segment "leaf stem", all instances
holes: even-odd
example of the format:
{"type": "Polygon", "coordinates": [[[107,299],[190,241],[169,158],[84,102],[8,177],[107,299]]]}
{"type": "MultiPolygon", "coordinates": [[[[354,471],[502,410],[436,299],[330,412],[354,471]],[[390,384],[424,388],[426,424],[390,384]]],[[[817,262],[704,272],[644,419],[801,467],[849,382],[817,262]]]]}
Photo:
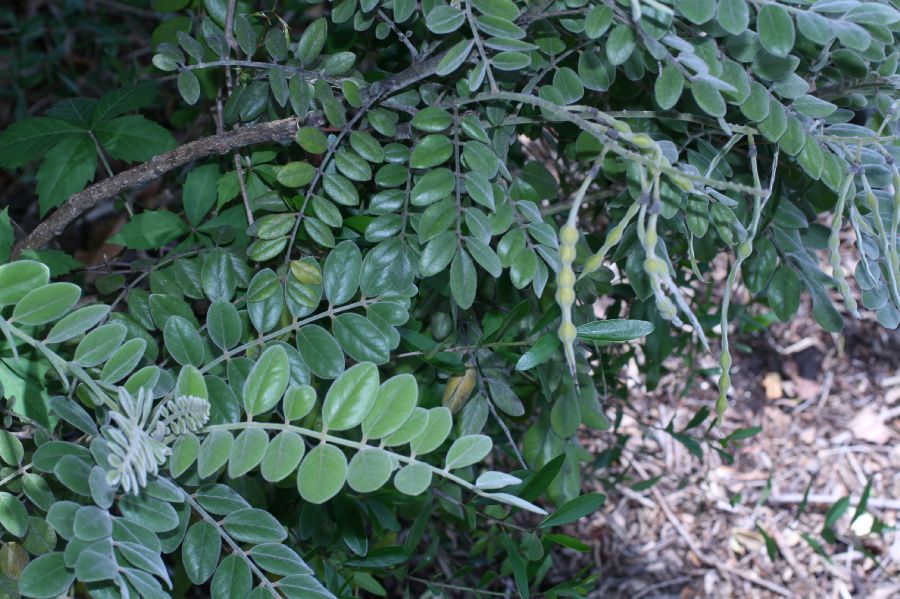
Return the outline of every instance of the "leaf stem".
{"type": "MultiPolygon", "coordinates": [[[[407,464],[419,464],[429,469],[431,473],[451,481],[476,494],[494,501],[499,501],[493,494],[487,493],[479,489],[473,484],[458,476],[450,473],[447,469],[440,468],[414,458],[366,443],[335,436],[328,433],[294,425],[274,422],[240,422],[233,423],[210,425],[202,429],[206,432],[242,430],[253,428],[257,429],[279,431],[289,431],[307,437],[315,439],[322,443],[337,445],[352,448],[358,451],[365,449],[380,449],[397,461],[407,464]]],[[[535,510],[541,510],[535,506],[535,510]]]]}
{"type": "Polygon", "coordinates": [[[278,598],[283,597],[276,589],[272,583],[256,565],[245,551],[240,547],[214,518],[186,491],[182,487],[181,492],[190,505],[193,510],[205,521],[214,526],[220,536],[234,553],[238,555],[248,566],[251,571],[273,596],[278,598]]]}

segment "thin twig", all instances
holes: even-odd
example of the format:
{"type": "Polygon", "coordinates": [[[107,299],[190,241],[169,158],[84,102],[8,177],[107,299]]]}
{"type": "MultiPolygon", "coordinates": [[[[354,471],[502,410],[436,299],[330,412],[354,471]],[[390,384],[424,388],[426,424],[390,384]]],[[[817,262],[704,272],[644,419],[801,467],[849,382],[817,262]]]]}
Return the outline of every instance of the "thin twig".
{"type": "Polygon", "coordinates": [[[236,0],[228,0],[225,23],[225,32],[224,32],[226,44],[232,49],[237,50],[238,46],[234,37],[233,30],[236,5],[236,0]]]}
{"type": "Polygon", "coordinates": [[[407,35],[401,31],[397,24],[387,15],[380,9],[378,9],[377,14],[384,22],[386,22],[395,33],[401,41],[408,49],[413,60],[417,60],[419,53],[410,41],[407,35]]]}
{"type": "Polygon", "coordinates": [[[233,155],[233,159],[240,191],[247,218],[248,225],[252,225],[254,222],[252,211],[246,187],[244,172],[241,163],[241,156],[240,152],[235,152],[233,155]]]}
{"type": "Polygon", "coordinates": [[[472,360],[475,366],[478,385],[480,390],[485,396],[491,414],[503,431],[519,463],[523,469],[528,469],[527,465],[509,429],[497,412],[490,392],[485,383],[483,373],[475,355],[471,354],[472,360]]]}

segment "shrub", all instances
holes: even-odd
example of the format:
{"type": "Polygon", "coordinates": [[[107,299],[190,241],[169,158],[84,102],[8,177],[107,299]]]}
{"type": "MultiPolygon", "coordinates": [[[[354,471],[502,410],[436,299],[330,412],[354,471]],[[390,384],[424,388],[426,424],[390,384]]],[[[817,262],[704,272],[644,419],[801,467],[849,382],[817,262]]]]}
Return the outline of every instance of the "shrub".
{"type": "Polygon", "coordinates": [[[24,205],[0,212],[0,258],[20,258],[0,266],[0,372],[7,428],[0,437],[0,524],[3,538],[2,583],[13,596],[163,597],[206,583],[213,597],[402,595],[428,586],[437,594],[511,589],[566,597],[588,593],[596,573],[561,582],[553,573],[562,548],[585,550],[583,542],[551,529],[596,511],[605,498],[582,470],[594,460],[578,433],[611,428],[607,413],[624,390],[617,380],[625,361],[638,357],[649,387],[658,380],[668,356],[720,348],[719,401],[672,435],[695,451],[709,438],[720,452],[753,431],[691,435],[714,411],[724,429],[730,378],[729,322],[762,313],[789,321],[808,294],[816,320],[827,330],[840,331],[843,317],[830,296],[835,288],[846,313],[859,314],[851,281],[861,289],[862,305],[890,329],[900,324],[897,239],[900,206],[895,117],[900,14],[889,3],[834,0],[790,3],[713,0],[598,2],[347,0],[331,3],[153,0],[154,10],[175,13],[152,32],[153,59],[98,98],[68,97],[39,116],[23,117],[0,134],[0,166],[12,169],[36,162],[40,224],[13,247],[12,213],[30,217],[24,205]],[[66,226],[101,202],[115,202],[131,215],[109,242],[126,248],[121,260],[97,268],[84,266],[65,251],[44,249],[66,226]],[[136,205],[130,192],[162,176],[176,199],[136,205]],[[839,238],[851,229],[858,251],[856,272],[845,274],[839,238]],[[703,288],[716,265],[728,267],[727,281],[718,289],[703,288]],[[739,277],[747,291],[744,305],[732,298],[739,277]],[[108,176],[87,188],[101,167],[108,176]]]}

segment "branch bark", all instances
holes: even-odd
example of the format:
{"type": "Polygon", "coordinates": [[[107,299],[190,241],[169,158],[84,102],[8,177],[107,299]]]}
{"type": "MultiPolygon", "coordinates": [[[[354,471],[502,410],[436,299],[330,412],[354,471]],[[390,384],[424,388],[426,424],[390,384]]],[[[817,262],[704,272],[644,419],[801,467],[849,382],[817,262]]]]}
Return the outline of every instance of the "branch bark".
{"type": "MultiPolygon", "coordinates": [[[[11,258],[16,260],[22,251],[41,248],[63,231],[66,226],[87,210],[125,190],[145,184],[176,168],[192,161],[214,155],[224,155],[242,148],[262,143],[280,141],[291,138],[304,120],[297,117],[291,117],[213,135],[191,142],[159,155],[140,165],[92,185],[73,195],[49,217],[38,225],[28,236],[14,247],[11,258]]],[[[414,62],[409,68],[385,80],[373,84],[369,91],[367,100],[383,98],[399,90],[412,85],[433,74],[444,53],[414,62]]],[[[433,47],[422,54],[427,56],[433,47]]]]}
{"type": "Polygon", "coordinates": [[[258,144],[289,139],[295,134],[302,121],[295,116],[206,137],[183,145],[157,156],[142,164],[92,185],[73,195],[58,209],[38,226],[13,249],[13,258],[17,258],[23,250],[40,248],[62,232],[65,227],[80,215],[104,200],[112,197],[125,190],[145,184],[176,168],[193,161],[215,155],[224,155],[241,148],[258,144]]]}

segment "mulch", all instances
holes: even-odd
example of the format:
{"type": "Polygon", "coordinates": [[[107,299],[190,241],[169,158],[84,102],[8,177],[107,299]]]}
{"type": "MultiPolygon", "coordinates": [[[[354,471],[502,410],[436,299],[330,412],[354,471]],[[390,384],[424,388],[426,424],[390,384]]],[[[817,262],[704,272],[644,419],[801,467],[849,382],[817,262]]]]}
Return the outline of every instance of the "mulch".
{"type": "MultiPolygon", "coordinates": [[[[588,521],[584,520],[571,532],[591,544],[593,564],[602,574],[595,596],[607,598],[780,597],[819,597],[887,599],[900,596],[900,535],[896,531],[900,502],[900,335],[868,319],[848,320],[840,336],[825,332],[813,321],[807,304],[792,323],[774,325],[759,334],[733,336],[734,354],[734,394],[722,433],[727,434],[741,427],[763,427],[759,435],[740,441],[730,464],[706,445],[702,462],[662,429],[673,417],[678,430],[703,406],[713,409],[717,392],[714,378],[698,380],[682,398],[685,367],[673,360],[670,371],[652,393],[634,383],[619,433],[629,435],[622,461],[616,467],[597,471],[597,487],[612,474],[627,474],[634,482],[661,476],[654,486],[637,492],[621,485],[605,490],[610,496],[604,510],[588,521]],[[852,523],[853,503],[834,524],[835,537],[828,543],[821,535],[829,508],[845,495],[858,499],[871,479],[868,513],[852,523]],[[797,508],[808,491],[808,500],[802,511],[797,508]]],[[[616,441],[610,433],[582,440],[597,451],[616,441]]],[[[703,356],[700,367],[714,368],[716,355],[703,356]]]]}

